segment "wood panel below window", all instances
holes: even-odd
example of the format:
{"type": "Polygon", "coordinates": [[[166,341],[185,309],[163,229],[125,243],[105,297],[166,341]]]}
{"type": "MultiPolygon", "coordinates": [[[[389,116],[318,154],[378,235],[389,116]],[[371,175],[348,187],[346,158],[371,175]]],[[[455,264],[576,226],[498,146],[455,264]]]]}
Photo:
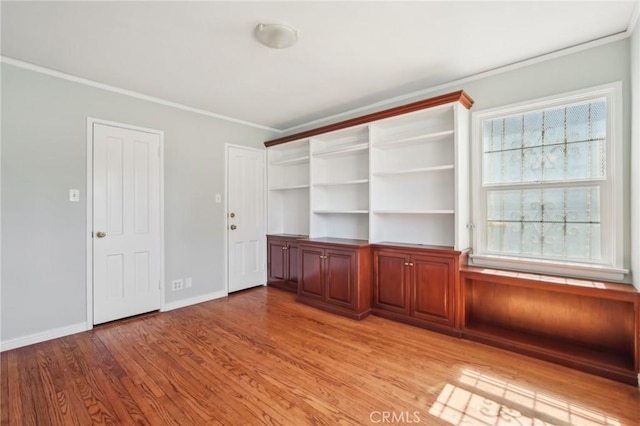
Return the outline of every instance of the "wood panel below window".
{"type": "Polygon", "coordinates": [[[631,285],[575,280],[531,274],[521,274],[482,268],[464,267],[462,271],[462,295],[464,306],[462,313],[462,331],[463,337],[522,353],[628,383],[637,384],[639,365],[639,340],[640,326],[638,293],[631,285]]]}

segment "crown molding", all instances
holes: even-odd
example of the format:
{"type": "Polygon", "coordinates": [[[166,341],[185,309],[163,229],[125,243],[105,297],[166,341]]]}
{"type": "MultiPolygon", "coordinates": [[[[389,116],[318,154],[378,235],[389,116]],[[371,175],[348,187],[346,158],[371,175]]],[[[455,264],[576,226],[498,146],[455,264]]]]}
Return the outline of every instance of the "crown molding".
{"type": "MultiPolygon", "coordinates": [[[[632,33],[628,30],[573,46],[544,54],[471,75],[435,86],[387,99],[326,117],[314,120],[284,129],[281,133],[288,134],[302,128],[312,128],[317,127],[322,123],[332,122],[345,119],[347,117],[359,115],[370,111],[388,107],[390,105],[431,96],[436,92],[445,90],[454,87],[459,88],[462,84],[497,75],[514,70],[593,48],[628,38],[632,33]]],[[[636,12],[639,8],[640,7],[636,7],[636,12]]]]}
{"type": "Polygon", "coordinates": [[[281,134],[282,130],[226,116],[209,111],[192,107],[152,96],[87,79],[75,76],[19,60],[4,56],[0,56],[0,62],[17,67],[73,82],[87,86],[107,91],[162,105],[205,116],[264,130],[275,132],[281,134]]]}
{"type": "Polygon", "coordinates": [[[629,37],[633,31],[640,16],[640,0],[636,0],[636,4],[630,20],[626,31],[628,35],[629,37]]]}

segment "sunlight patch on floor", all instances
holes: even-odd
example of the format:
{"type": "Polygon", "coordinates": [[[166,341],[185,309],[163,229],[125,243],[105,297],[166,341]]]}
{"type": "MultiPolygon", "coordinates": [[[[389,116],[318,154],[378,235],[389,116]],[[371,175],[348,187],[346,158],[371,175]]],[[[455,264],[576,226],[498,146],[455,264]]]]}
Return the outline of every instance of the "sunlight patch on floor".
{"type": "Polygon", "coordinates": [[[609,426],[620,426],[620,421],[605,414],[574,404],[551,395],[534,391],[507,381],[470,370],[463,370],[459,385],[447,383],[430,409],[430,414],[456,426],[471,425],[485,426],[520,425],[542,426],[553,425],[609,426]]]}

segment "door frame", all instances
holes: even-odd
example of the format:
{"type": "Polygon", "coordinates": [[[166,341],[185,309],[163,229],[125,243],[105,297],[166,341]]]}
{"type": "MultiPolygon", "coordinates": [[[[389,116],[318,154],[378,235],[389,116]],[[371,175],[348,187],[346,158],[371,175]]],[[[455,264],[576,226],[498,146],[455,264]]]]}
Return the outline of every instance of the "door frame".
{"type": "Polygon", "coordinates": [[[87,156],[86,205],[87,209],[86,213],[86,277],[87,315],[86,320],[87,330],[93,329],[93,235],[93,144],[94,140],[93,133],[93,128],[94,124],[100,124],[109,126],[155,134],[159,136],[160,164],[159,163],[160,174],[159,178],[160,226],[160,292],[161,296],[160,307],[161,312],[165,307],[165,269],[164,236],[165,236],[164,217],[164,131],[153,129],[100,119],[91,117],[87,117],[87,156]]]}
{"type": "MultiPolygon", "coordinates": [[[[228,202],[229,194],[229,148],[235,148],[261,152],[263,155],[263,191],[264,195],[263,200],[264,231],[265,242],[268,227],[267,222],[267,201],[268,191],[266,155],[266,149],[255,148],[236,144],[225,143],[225,164],[224,187],[224,198],[223,207],[225,220],[223,221],[224,231],[224,263],[224,277],[226,296],[229,292],[229,214],[228,210],[229,206],[228,202]]],[[[263,284],[261,285],[266,286],[267,276],[267,255],[265,246],[263,284]]]]}

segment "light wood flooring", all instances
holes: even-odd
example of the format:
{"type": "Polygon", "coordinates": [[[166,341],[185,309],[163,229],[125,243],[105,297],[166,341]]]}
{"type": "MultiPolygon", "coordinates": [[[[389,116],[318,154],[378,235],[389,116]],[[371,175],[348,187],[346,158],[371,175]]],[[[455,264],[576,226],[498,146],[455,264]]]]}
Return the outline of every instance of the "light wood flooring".
{"type": "Polygon", "coordinates": [[[174,311],[146,315],[101,326],[91,331],[1,353],[1,424],[6,425],[262,425],[371,425],[382,424],[465,425],[640,425],[640,393],[638,388],[473,342],[458,339],[372,316],[358,322],[295,303],[293,294],[260,286],[225,298],[174,311]]]}

